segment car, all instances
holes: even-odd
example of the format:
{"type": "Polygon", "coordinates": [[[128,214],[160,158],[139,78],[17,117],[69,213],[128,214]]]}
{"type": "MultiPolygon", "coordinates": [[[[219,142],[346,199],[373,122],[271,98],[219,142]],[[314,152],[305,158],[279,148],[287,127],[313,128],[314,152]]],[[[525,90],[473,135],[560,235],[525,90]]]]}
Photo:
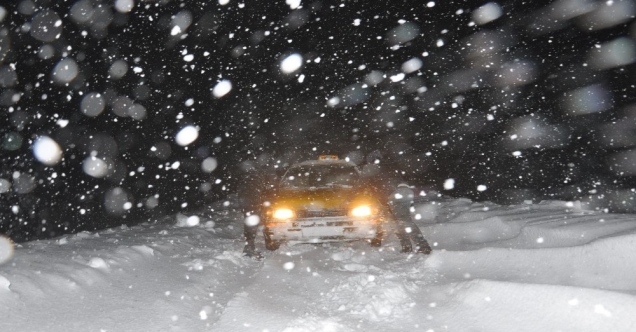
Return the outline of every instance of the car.
{"type": "Polygon", "coordinates": [[[266,203],[263,232],[267,250],[276,250],[283,242],[310,243],[361,240],[367,240],[371,246],[381,246],[388,211],[386,203],[373,187],[364,181],[358,168],[353,162],[339,159],[336,155],[322,155],[316,160],[310,160],[290,166],[279,183],[271,200],[266,203]]]}

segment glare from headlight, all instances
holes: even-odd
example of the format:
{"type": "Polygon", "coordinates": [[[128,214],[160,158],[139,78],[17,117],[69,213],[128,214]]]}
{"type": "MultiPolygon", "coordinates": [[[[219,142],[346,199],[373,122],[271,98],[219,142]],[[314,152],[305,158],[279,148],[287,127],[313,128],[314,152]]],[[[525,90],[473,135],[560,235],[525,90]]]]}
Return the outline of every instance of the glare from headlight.
{"type": "Polygon", "coordinates": [[[292,219],[294,216],[294,212],[290,209],[284,208],[280,208],[282,209],[276,209],[273,214],[272,216],[274,219],[285,220],[292,219]]]}
{"type": "Polygon", "coordinates": [[[372,215],[372,210],[370,206],[365,205],[361,205],[356,207],[351,210],[350,215],[354,217],[367,217],[372,215]]]}

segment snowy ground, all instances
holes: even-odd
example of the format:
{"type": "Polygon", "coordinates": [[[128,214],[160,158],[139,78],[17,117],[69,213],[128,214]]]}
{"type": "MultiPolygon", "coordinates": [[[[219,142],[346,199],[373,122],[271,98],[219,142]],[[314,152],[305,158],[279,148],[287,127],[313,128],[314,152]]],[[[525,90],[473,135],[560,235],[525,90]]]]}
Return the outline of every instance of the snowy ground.
{"type": "MultiPolygon", "coordinates": [[[[0,268],[0,331],[440,331],[636,331],[636,216],[613,215],[579,210],[576,205],[561,202],[503,207],[460,199],[421,203],[416,211],[423,232],[435,247],[432,256],[400,254],[397,250],[397,240],[391,236],[380,251],[362,242],[325,246],[305,244],[281,247],[277,252],[266,252],[263,262],[241,257],[241,220],[235,213],[203,216],[198,226],[186,227],[188,220],[169,218],[157,223],[20,244],[0,268]]],[[[0,241],[0,260],[7,255],[7,246],[0,241]]]]}

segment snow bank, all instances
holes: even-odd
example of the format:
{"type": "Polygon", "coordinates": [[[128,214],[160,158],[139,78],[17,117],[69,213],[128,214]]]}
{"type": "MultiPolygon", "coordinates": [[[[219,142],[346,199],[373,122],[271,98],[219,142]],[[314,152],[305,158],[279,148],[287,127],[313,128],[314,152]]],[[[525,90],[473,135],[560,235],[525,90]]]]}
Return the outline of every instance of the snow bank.
{"type": "Polygon", "coordinates": [[[421,269],[437,275],[437,279],[447,281],[452,280],[483,279],[512,281],[522,283],[540,283],[558,285],[575,286],[623,291],[636,290],[636,278],[625,278],[625,274],[636,275],[636,261],[633,257],[633,250],[636,246],[636,235],[632,234],[599,240],[587,245],[569,248],[522,249],[484,248],[472,251],[448,251],[436,252],[421,269]]]}
{"type": "Polygon", "coordinates": [[[521,331],[535,332],[540,331],[633,331],[635,322],[633,315],[636,309],[636,301],[632,295],[575,287],[571,287],[525,284],[474,279],[470,281],[449,284],[433,289],[435,301],[425,309],[429,319],[424,327],[429,330],[468,331],[521,331]]]}
{"type": "MultiPolygon", "coordinates": [[[[164,222],[133,227],[119,227],[97,233],[83,233],[47,241],[35,241],[18,246],[8,262],[0,266],[0,331],[82,331],[86,330],[127,331],[149,330],[154,331],[384,331],[608,331],[631,332],[636,330],[636,261],[632,258],[636,243],[636,218],[632,215],[612,215],[585,211],[565,202],[547,202],[543,204],[507,206],[437,198],[418,202],[413,216],[434,248],[433,255],[402,254],[395,234],[389,234],[381,248],[373,248],[363,241],[326,245],[312,244],[284,245],[276,252],[263,252],[265,260],[257,261],[242,256],[242,216],[238,213],[199,214],[181,215],[164,222]]],[[[264,251],[264,244],[259,237],[258,248],[264,251]]]]}

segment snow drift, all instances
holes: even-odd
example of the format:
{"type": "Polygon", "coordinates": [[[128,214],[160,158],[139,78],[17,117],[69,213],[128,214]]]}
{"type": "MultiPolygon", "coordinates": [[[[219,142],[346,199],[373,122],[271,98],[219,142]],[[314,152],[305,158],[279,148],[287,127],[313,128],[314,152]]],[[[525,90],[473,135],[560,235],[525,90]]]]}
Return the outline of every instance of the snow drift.
{"type": "Polygon", "coordinates": [[[636,262],[632,254],[636,246],[636,218],[632,215],[615,215],[581,210],[575,203],[553,202],[531,205],[500,206],[461,199],[438,199],[418,202],[413,216],[435,250],[431,256],[399,253],[398,240],[392,234],[381,249],[372,248],[363,242],[322,245],[288,245],[275,252],[266,252],[263,262],[242,257],[242,221],[240,215],[231,211],[199,213],[194,219],[184,215],[130,228],[124,227],[17,245],[12,255],[6,245],[0,255],[11,256],[0,268],[0,331],[202,331],[406,331],[636,331],[636,262]]]}

